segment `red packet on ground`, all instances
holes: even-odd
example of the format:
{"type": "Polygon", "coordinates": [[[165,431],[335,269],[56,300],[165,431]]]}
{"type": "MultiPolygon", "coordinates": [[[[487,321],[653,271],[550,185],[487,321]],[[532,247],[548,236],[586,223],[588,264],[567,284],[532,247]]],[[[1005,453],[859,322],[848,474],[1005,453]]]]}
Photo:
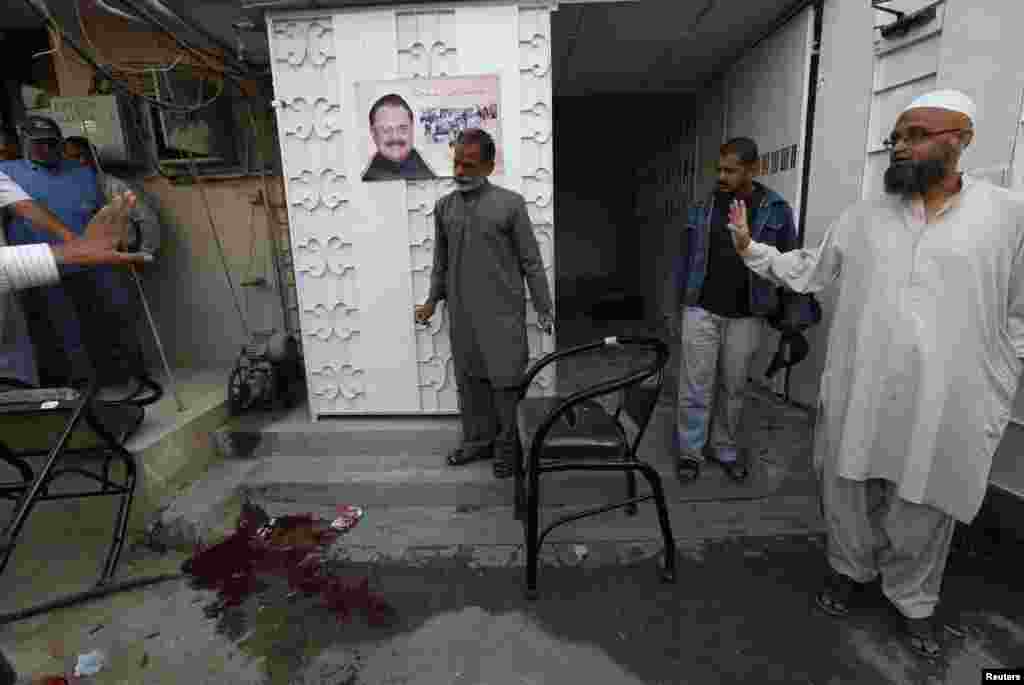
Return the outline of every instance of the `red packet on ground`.
{"type": "Polygon", "coordinates": [[[360,521],[363,516],[364,512],[361,508],[353,505],[341,505],[336,508],[337,517],[331,524],[331,529],[344,533],[351,529],[360,521]]]}

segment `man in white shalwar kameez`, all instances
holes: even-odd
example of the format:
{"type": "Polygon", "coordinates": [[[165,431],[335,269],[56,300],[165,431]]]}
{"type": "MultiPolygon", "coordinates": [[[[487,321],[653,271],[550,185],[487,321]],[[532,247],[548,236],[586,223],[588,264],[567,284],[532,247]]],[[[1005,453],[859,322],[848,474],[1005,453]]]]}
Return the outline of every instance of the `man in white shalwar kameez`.
{"type": "Polygon", "coordinates": [[[956,520],[968,523],[977,515],[985,493],[993,455],[1008,422],[1024,355],[1024,197],[958,172],[960,154],[973,138],[974,104],[959,91],[939,91],[919,97],[901,114],[887,143],[893,159],[885,178],[886,196],[853,205],[830,227],[818,249],[780,252],[750,240],[744,207],[737,206],[730,215],[737,249],[750,270],[798,292],[816,292],[835,282],[838,289],[820,395],[813,457],[821,479],[832,578],[817,598],[819,606],[833,615],[845,615],[860,589],[880,575],[882,591],[905,618],[910,647],[926,657],[942,651],[934,613],[956,520]]]}

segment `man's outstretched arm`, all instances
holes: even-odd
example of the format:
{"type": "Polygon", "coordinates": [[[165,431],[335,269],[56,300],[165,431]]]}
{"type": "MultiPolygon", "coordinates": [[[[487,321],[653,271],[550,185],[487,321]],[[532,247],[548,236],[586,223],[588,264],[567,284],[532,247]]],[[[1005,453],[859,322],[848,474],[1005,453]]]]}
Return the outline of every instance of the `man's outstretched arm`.
{"type": "Polygon", "coordinates": [[[74,238],[74,234],[59,218],[37,203],[16,183],[7,174],[0,172],[0,208],[6,208],[16,215],[27,220],[34,225],[47,231],[65,241],[74,238]]]}
{"type": "Polygon", "coordinates": [[[8,205],[12,213],[30,222],[35,226],[43,229],[66,242],[73,240],[77,237],[61,220],[48,210],[31,199],[26,199],[8,205]]]}
{"type": "Polygon", "coordinates": [[[800,249],[782,252],[770,245],[752,241],[744,202],[733,202],[729,212],[729,226],[737,252],[751,270],[758,275],[778,285],[799,293],[810,293],[820,291],[832,283],[841,273],[842,251],[838,243],[844,221],[843,216],[829,228],[821,244],[815,249],[800,249]]]}
{"type": "Polygon", "coordinates": [[[117,252],[117,247],[123,241],[127,228],[128,216],[135,203],[135,195],[127,194],[116,198],[99,212],[86,228],[85,234],[81,237],[59,245],[40,244],[0,247],[0,293],[51,284],[59,281],[58,264],[66,264],[88,266],[138,264],[147,260],[148,255],[117,252]]]}

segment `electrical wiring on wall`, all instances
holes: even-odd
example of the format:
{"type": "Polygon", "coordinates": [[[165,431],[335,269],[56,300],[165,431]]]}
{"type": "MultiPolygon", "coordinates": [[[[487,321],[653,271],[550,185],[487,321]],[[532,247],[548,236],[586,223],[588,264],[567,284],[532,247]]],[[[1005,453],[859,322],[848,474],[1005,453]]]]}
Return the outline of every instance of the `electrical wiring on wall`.
{"type": "Polygon", "coordinates": [[[109,81],[116,90],[141,99],[158,108],[165,110],[188,114],[200,111],[216,101],[223,92],[225,80],[231,76],[227,72],[223,72],[224,78],[218,81],[218,92],[206,100],[195,105],[185,106],[170,102],[163,101],[135,91],[123,83],[107,68],[97,63],[85,49],[58,24],[56,20],[45,6],[44,0],[23,0],[41,20],[64,41],[69,45],[85,60],[87,64],[109,81]]]}
{"type": "Polygon", "coordinates": [[[83,15],[81,11],[81,4],[85,0],[73,0],[72,4],[80,32],[86,43],[100,61],[106,62],[106,65],[118,71],[131,74],[146,74],[152,71],[168,72],[180,65],[186,54],[186,50],[181,50],[173,62],[168,65],[152,66],[137,68],[114,63],[109,60],[104,60],[103,56],[97,46],[91,38],[86,28],[83,15]]]}

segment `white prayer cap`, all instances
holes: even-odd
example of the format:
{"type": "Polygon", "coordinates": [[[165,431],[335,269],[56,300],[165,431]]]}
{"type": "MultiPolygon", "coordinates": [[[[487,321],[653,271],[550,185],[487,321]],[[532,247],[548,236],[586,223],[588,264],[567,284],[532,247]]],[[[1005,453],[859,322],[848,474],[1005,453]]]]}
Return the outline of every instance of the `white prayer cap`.
{"type": "Polygon", "coordinates": [[[965,94],[956,90],[946,89],[931,92],[920,96],[904,109],[901,114],[916,108],[938,108],[961,113],[965,115],[974,123],[976,110],[973,100],[965,94]]]}

